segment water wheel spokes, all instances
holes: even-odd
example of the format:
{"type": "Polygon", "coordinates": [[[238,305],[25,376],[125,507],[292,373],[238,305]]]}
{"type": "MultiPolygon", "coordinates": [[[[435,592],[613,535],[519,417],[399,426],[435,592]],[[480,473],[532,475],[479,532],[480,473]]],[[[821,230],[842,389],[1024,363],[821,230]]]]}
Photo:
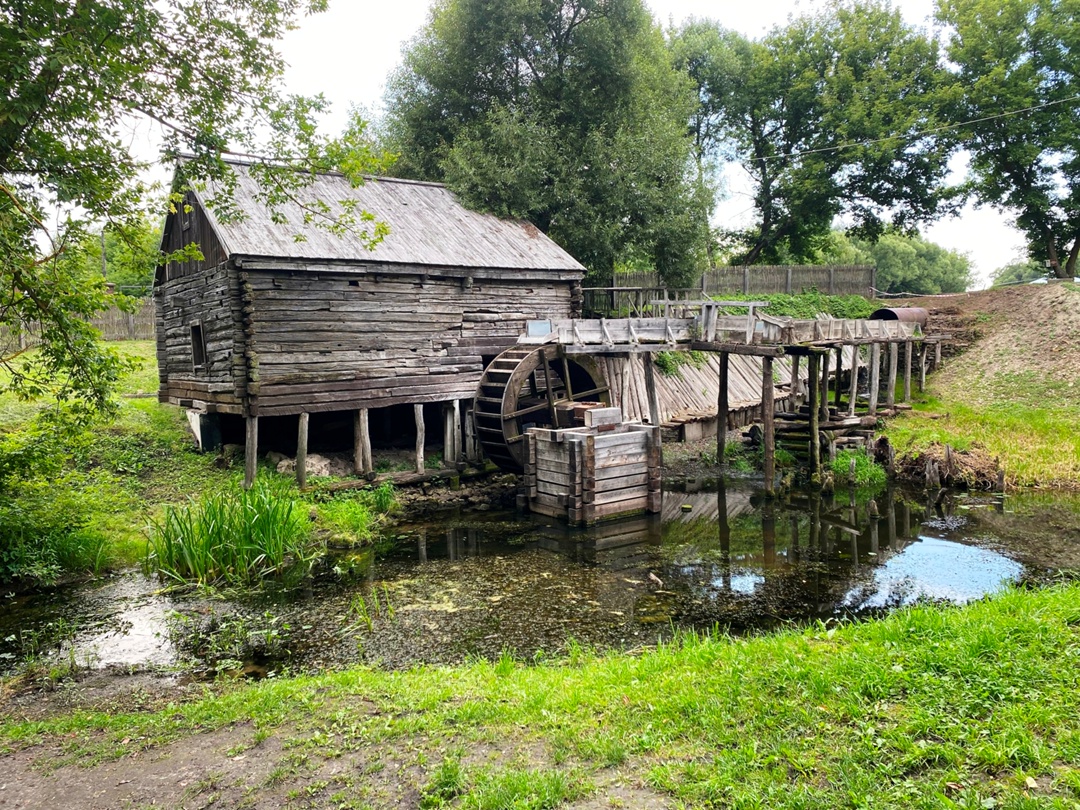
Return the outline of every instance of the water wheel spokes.
{"type": "Polygon", "coordinates": [[[520,472],[524,469],[525,453],[523,439],[528,427],[555,427],[559,425],[558,412],[569,402],[594,401],[609,403],[608,389],[599,368],[592,358],[584,355],[569,357],[559,352],[559,347],[550,345],[542,347],[514,347],[505,351],[494,359],[484,372],[477,390],[474,413],[477,436],[486,455],[501,468],[511,472],[520,472]]]}

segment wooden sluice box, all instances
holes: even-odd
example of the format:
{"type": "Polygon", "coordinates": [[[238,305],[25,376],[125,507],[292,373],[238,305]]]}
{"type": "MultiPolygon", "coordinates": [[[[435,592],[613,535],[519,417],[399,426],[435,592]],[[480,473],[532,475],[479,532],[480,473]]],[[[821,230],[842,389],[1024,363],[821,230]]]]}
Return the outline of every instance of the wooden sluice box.
{"type": "Polygon", "coordinates": [[[661,509],[661,457],[659,427],[623,422],[619,408],[594,408],[583,412],[585,426],[562,429],[532,428],[527,431],[525,483],[529,508],[536,513],[565,519],[574,525],[592,525],[602,520],[643,513],[658,513],[661,509]]]}

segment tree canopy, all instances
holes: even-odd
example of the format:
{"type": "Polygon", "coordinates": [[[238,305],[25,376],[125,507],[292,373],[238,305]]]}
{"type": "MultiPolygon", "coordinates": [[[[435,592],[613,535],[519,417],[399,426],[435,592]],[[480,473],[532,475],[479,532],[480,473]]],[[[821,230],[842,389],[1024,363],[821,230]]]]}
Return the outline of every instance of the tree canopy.
{"type": "Polygon", "coordinates": [[[948,29],[947,64],[953,77],[948,109],[953,124],[952,141],[970,153],[969,189],[981,201],[1011,213],[1028,241],[1030,257],[1039,262],[1048,261],[1055,276],[1074,277],[1080,250],[1080,102],[1080,6],[1073,0],[938,0],[938,16],[948,29]]]}
{"type": "MultiPolygon", "coordinates": [[[[281,85],[283,64],[274,44],[302,13],[322,10],[323,0],[0,0],[0,369],[6,373],[8,387],[27,397],[47,392],[92,411],[107,405],[109,390],[124,365],[98,343],[86,319],[117,299],[106,296],[101,271],[78,259],[87,249],[89,228],[107,226],[109,235],[136,250],[145,231],[146,188],[141,178],[149,160],[130,149],[132,126],[152,124],[167,159],[184,153],[183,174],[188,183],[217,179],[226,192],[216,199],[220,216],[237,215],[227,204],[231,173],[220,157],[226,152],[250,157],[265,188],[265,203],[272,207],[288,199],[307,178],[296,167],[360,169],[354,147],[362,127],[355,126],[340,142],[322,138],[314,126],[314,115],[327,107],[324,99],[286,96],[281,85]],[[17,334],[32,327],[41,347],[36,353],[22,354],[17,334]]],[[[327,211],[312,211],[308,215],[326,218],[329,227],[353,226],[370,241],[379,237],[359,211],[333,222],[327,211]]]]}
{"type": "Polygon", "coordinates": [[[501,215],[530,220],[596,273],[609,273],[617,262],[644,256],[665,278],[678,283],[701,269],[706,244],[711,196],[692,166],[692,144],[685,127],[694,105],[689,81],[672,67],[661,33],[640,0],[449,0],[434,7],[430,23],[408,47],[403,65],[391,80],[387,97],[389,145],[401,155],[396,170],[406,177],[446,181],[468,204],[501,215]]]}
{"type": "Polygon", "coordinates": [[[671,48],[678,64],[688,71],[698,90],[698,107],[690,122],[700,154],[739,163],[751,180],[757,222],[749,230],[729,234],[737,263],[776,262],[783,253],[798,262],[808,257],[842,214],[859,234],[875,238],[889,225],[905,229],[934,215],[941,208],[948,149],[936,139],[920,134],[934,126],[932,103],[939,79],[936,41],[902,22],[900,13],[881,1],[835,5],[823,13],[799,17],[753,42],[710,21],[692,21],[672,33],[671,48]]]}

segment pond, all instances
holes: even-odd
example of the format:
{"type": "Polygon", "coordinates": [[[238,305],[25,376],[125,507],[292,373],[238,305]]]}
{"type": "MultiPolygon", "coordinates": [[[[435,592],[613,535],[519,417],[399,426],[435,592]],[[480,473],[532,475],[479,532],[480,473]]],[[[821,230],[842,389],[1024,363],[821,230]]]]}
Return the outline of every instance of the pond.
{"type": "Polygon", "coordinates": [[[316,579],[254,593],[165,593],[157,581],[132,571],[92,583],[35,594],[7,597],[0,606],[0,671],[16,669],[28,656],[76,661],[79,666],[139,668],[191,664],[206,671],[233,670],[256,676],[285,670],[306,671],[360,662],[400,668],[419,662],[454,663],[471,656],[497,657],[505,652],[526,660],[561,655],[575,645],[606,649],[643,649],[684,630],[720,630],[739,633],[783,625],[873,615],[921,600],[962,604],[1018,582],[1041,582],[1080,570],[1080,497],[947,495],[939,504],[893,489],[872,498],[814,497],[798,492],[770,502],[746,482],[690,481],[682,491],[665,491],[662,515],[620,520],[587,530],[572,529],[553,520],[514,513],[448,513],[426,523],[400,525],[380,548],[334,557],[316,579]]]}

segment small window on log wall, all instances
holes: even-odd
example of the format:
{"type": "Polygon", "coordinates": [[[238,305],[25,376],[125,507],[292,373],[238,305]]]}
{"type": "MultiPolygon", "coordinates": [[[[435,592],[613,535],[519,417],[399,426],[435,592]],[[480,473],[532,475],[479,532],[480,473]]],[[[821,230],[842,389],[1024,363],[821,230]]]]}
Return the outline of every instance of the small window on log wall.
{"type": "Polygon", "coordinates": [[[201,323],[193,323],[190,328],[191,332],[191,343],[193,362],[194,369],[201,369],[205,367],[206,363],[206,346],[202,327],[201,323]]]}

